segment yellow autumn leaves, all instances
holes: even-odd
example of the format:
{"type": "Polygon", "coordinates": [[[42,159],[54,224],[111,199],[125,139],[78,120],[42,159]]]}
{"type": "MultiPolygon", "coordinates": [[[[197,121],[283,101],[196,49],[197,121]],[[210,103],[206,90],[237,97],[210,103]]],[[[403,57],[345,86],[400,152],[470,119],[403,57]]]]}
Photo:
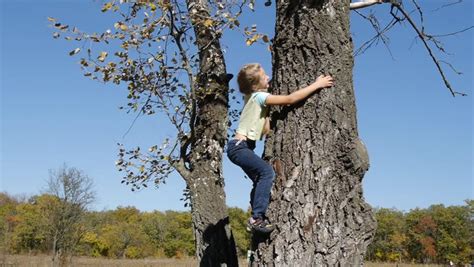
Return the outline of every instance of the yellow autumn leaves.
{"type": "MultiPolygon", "coordinates": [[[[156,1],[142,0],[138,0],[137,3],[144,6],[148,6],[152,12],[156,11],[158,7],[163,10],[165,10],[169,9],[171,4],[169,0],[160,0],[156,1]]],[[[122,0],[118,1],[115,0],[108,2],[103,5],[101,10],[102,12],[106,12],[110,10],[117,11],[121,8],[118,4],[122,4],[130,1],[125,0],[122,0]]]]}
{"type": "Polygon", "coordinates": [[[256,34],[252,36],[251,37],[246,39],[246,45],[249,46],[261,39],[262,39],[262,41],[266,43],[270,42],[270,40],[268,36],[263,34],[256,34]]]}
{"type": "MultiPolygon", "coordinates": [[[[107,56],[108,56],[108,52],[102,51],[97,58],[98,61],[103,62],[104,62],[107,56]]],[[[69,52],[69,55],[72,56],[80,52],[81,50],[81,48],[77,48],[69,52]]]]}
{"type": "Polygon", "coordinates": [[[203,24],[204,26],[209,28],[209,27],[213,26],[214,22],[212,19],[207,19],[203,21],[203,24]]]}
{"type": "Polygon", "coordinates": [[[115,28],[118,29],[123,30],[121,31],[126,31],[128,28],[128,26],[122,22],[116,22],[114,25],[115,28]]]}
{"type": "Polygon", "coordinates": [[[259,33],[257,33],[257,25],[253,24],[250,30],[247,26],[244,30],[244,34],[249,37],[246,40],[246,45],[249,46],[261,39],[264,43],[269,43],[270,41],[269,37],[267,35],[259,33]]]}
{"type": "Polygon", "coordinates": [[[104,51],[102,52],[101,52],[97,59],[101,62],[104,62],[108,54],[108,53],[104,51]]]}

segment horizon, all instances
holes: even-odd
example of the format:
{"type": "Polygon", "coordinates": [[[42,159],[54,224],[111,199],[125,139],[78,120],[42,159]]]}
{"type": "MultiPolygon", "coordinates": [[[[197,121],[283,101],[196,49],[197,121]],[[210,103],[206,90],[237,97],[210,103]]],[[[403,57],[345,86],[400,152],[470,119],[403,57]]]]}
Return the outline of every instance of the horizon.
{"type": "MultiPolygon", "coordinates": [[[[408,210],[402,210],[395,207],[391,207],[371,206],[375,211],[381,209],[387,209],[404,213],[408,213],[415,210],[419,210],[428,209],[434,206],[440,205],[446,207],[446,208],[451,207],[456,207],[465,206],[469,204],[467,202],[474,199],[465,199],[463,204],[446,205],[442,203],[435,203],[431,204],[427,207],[423,208],[419,207],[415,207],[408,210]]],[[[158,209],[152,210],[142,210],[135,206],[131,205],[124,206],[117,206],[112,209],[103,209],[99,210],[92,208],[87,208],[87,212],[107,212],[117,210],[123,208],[134,208],[141,212],[147,213],[172,211],[175,212],[192,212],[188,209],[180,210],[169,209],[159,210],[158,209]]],[[[16,195],[12,195],[5,191],[1,191],[0,194],[5,194],[8,196],[21,203],[26,203],[30,198],[43,195],[52,195],[46,192],[39,192],[38,194],[28,195],[20,193],[16,195]]],[[[244,209],[240,207],[234,206],[227,206],[228,209],[233,208],[237,208],[245,212],[250,209],[244,209]]]]}

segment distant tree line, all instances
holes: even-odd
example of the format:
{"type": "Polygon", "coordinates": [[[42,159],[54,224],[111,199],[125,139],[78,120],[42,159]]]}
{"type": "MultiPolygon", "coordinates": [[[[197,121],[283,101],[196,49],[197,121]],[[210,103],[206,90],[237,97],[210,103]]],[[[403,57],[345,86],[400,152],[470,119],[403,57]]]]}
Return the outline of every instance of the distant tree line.
{"type": "Polygon", "coordinates": [[[394,209],[380,208],[375,211],[378,227],[374,240],[368,248],[366,259],[370,261],[430,263],[446,264],[451,262],[457,265],[462,265],[474,262],[474,200],[466,200],[464,206],[455,206],[433,205],[426,209],[413,209],[406,213],[394,209]]]}
{"type": "MultiPolygon", "coordinates": [[[[455,265],[473,262],[474,232],[473,214],[474,208],[474,200],[468,200],[464,206],[453,206],[433,205],[426,209],[416,209],[406,212],[383,208],[376,209],[378,228],[373,242],[369,247],[366,261],[395,262],[438,263],[444,264],[452,261],[455,265]]],[[[181,258],[195,256],[195,250],[192,229],[191,214],[187,212],[167,211],[142,212],[134,207],[119,207],[114,210],[102,211],[86,211],[79,225],[80,238],[74,248],[74,255],[111,258],[128,258],[133,259],[151,257],[163,258],[168,257],[181,258]]],[[[48,193],[27,198],[15,197],[5,193],[0,193],[0,247],[3,253],[18,254],[49,254],[52,250],[54,239],[53,233],[55,225],[50,221],[53,210],[61,199],[48,193]]],[[[250,242],[250,235],[244,230],[249,213],[237,208],[229,208],[231,224],[238,251],[241,257],[245,256],[250,242]]]]}
{"type": "MultiPolygon", "coordinates": [[[[80,239],[74,247],[74,255],[79,256],[118,258],[172,257],[179,258],[195,256],[195,249],[192,228],[191,216],[190,212],[164,211],[142,212],[134,207],[119,207],[114,210],[102,211],[89,211],[85,212],[78,228],[80,233],[80,239]]],[[[55,224],[51,222],[51,216],[60,202],[59,198],[50,194],[43,194],[27,198],[15,197],[5,193],[0,193],[0,249],[2,253],[17,254],[50,254],[54,248],[55,236],[55,224]]],[[[232,223],[232,228],[237,244],[238,251],[244,256],[249,245],[249,236],[245,229],[246,219],[251,215],[238,208],[230,208],[229,211],[232,223]]]]}

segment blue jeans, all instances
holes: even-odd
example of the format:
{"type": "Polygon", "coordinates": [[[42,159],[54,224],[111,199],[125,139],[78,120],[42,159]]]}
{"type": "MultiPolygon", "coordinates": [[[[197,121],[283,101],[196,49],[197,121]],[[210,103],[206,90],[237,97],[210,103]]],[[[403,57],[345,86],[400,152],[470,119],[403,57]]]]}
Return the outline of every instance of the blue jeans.
{"type": "Polygon", "coordinates": [[[250,194],[250,202],[252,209],[252,216],[254,219],[261,218],[265,218],[265,213],[268,207],[269,203],[271,190],[275,174],[271,165],[255,154],[253,150],[255,149],[255,141],[249,140],[245,141],[245,140],[240,141],[234,139],[229,142],[227,146],[227,154],[229,159],[235,164],[242,168],[245,173],[253,181],[253,187],[250,194]]]}

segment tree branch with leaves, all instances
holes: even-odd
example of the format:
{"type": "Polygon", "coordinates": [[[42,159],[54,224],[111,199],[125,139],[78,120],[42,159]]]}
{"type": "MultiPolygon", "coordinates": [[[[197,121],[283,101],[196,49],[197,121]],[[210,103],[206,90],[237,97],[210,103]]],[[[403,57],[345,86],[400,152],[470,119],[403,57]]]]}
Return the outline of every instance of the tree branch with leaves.
{"type": "Polygon", "coordinates": [[[154,116],[161,125],[170,125],[174,128],[171,137],[161,140],[147,149],[126,149],[123,144],[119,144],[117,168],[125,173],[122,182],[132,187],[134,191],[142,189],[152,183],[157,187],[166,181],[171,173],[176,170],[186,182],[184,198],[191,207],[196,244],[196,253],[201,262],[213,265],[222,264],[235,265],[237,261],[235,247],[229,227],[222,171],[222,156],[227,137],[229,89],[228,83],[232,76],[227,74],[223,54],[219,41],[224,31],[229,28],[238,28],[238,19],[247,1],[214,1],[194,0],[180,1],[174,0],[140,1],[114,0],[105,2],[101,12],[113,12],[118,18],[113,27],[100,34],[89,34],[63,24],[52,18],[49,19],[56,30],[52,37],[58,38],[65,34],[65,40],[75,40],[83,45],[71,51],[70,56],[86,52],[80,61],[85,76],[103,82],[111,82],[118,85],[125,85],[128,93],[125,111],[137,113],[133,123],[141,116],[154,116]]]}

